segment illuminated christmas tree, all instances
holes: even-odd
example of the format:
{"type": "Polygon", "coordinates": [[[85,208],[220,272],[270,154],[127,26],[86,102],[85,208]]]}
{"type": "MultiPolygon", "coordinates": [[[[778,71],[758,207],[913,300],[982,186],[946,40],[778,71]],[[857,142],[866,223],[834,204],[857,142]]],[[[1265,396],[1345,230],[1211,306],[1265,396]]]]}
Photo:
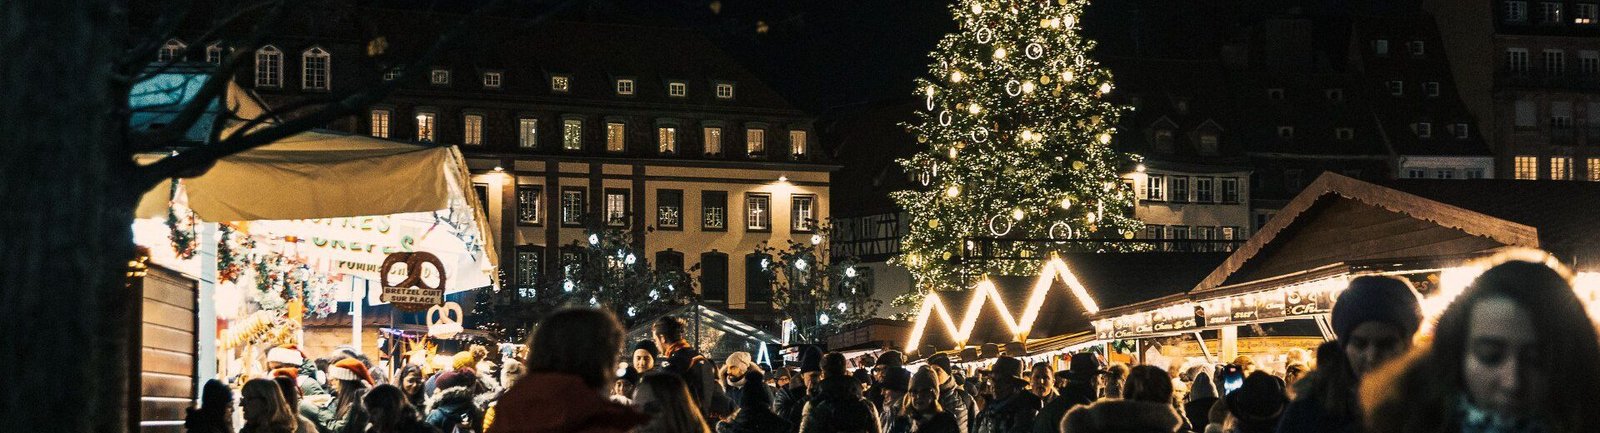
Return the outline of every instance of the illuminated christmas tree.
{"type": "Polygon", "coordinates": [[[1107,99],[1114,88],[1110,73],[1089,56],[1095,44],[1080,34],[1077,21],[1087,2],[1080,0],[961,0],[951,8],[960,30],[943,38],[932,55],[929,77],[917,80],[919,93],[925,100],[917,122],[907,127],[926,148],[901,163],[921,188],[894,193],[895,200],[910,215],[910,226],[902,240],[902,255],[895,260],[912,272],[918,289],[895,304],[916,301],[925,290],[959,290],[983,275],[1016,275],[1034,271],[1048,251],[1116,251],[1136,249],[1140,246],[1119,241],[1133,238],[1143,227],[1132,215],[1133,195],[1119,177],[1139,164],[1136,156],[1116,152],[1111,148],[1114,127],[1123,108],[1107,99]],[[1036,239],[1031,242],[997,242],[989,244],[991,255],[1026,259],[960,260],[963,244],[975,238],[1036,239]]]}

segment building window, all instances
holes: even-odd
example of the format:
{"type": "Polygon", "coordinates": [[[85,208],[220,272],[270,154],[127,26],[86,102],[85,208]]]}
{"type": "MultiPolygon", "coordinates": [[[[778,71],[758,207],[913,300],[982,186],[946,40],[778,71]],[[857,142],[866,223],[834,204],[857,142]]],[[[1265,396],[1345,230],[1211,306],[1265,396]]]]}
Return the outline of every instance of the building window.
{"type": "Polygon", "coordinates": [[[525,299],[532,299],[537,294],[539,272],[541,268],[542,258],[542,252],[538,246],[521,246],[516,249],[516,283],[519,296],[525,299]]]}
{"type": "Polygon", "coordinates": [[[745,209],[746,231],[767,231],[771,230],[771,217],[770,194],[764,193],[747,193],[746,198],[745,209]]]}
{"type": "Polygon", "coordinates": [[[1600,51],[1586,50],[1580,52],[1580,73],[1587,75],[1594,75],[1600,72],[1600,51]]]}
{"type": "Polygon", "coordinates": [[[702,211],[702,230],[711,231],[725,231],[727,228],[727,192],[723,191],[702,191],[701,203],[702,211]]]}
{"type": "Polygon", "coordinates": [[[1543,23],[1562,23],[1562,3],[1556,2],[1542,2],[1540,10],[1543,23]]]}
{"type": "Polygon", "coordinates": [[[522,224],[539,225],[542,223],[542,210],[543,188],[539,185],[518,185],[516,189],[517,203],[518,222],[522,224]]]}
{"type": "Polygon", "coordinates": [[[370,114],[370,136],[380,138],[389,138],[389,130],[391,111],[386,109],[373,109],[370,114]]]}
{"type": "Polygon", "coordinates": [[[1550,168],[1551,168],[1550,177],[1553,180],[1571,180],[1572,176],[1571,157],[1559,156],[1549,158],[1550,168]]]}
{"type": "Polygon", "coordinates": [[[817,221],[816,209],[817,197],[813,195],[794,195],[791,199],[791,226],[790,228],[792,232],[810,232],[814,230],[817,221]]]}
{"type": "Polygon", "coordinates": [[[1174,133],[1171,129],[1162,128],[1154,131],[1153,136],[1153,146],[1157,152],[1166,153],[1174,153],[1174,133]]]}
{"type": "Polygon", "coordinates": [[[1591,157],[1586,159],[1586,171],[1587,173],[1586,180],[1591,181],[1600,181],[1600,158],[1591,157]]]}
{"type": "Polygon", "coordinates": [[[1147,239],[1156,240],[1165,239],[1165,226],[1163,225],[1147,224],[1145,229],[1144,236],[1147,239]]]}
{"type": "Polygon", "coordinates": [[[1468,124],[1464,123],[1458,123],[1453,126],[1452,131],[1456,139],[1469,139],[1469,128],[1468,124]]]}
{"type": "Polygon", "coordinates": [[[483,145],[482,136],[484,117],[480,114],[465,114],[463,123],[464,129],[463,145],[483,145]]]}
{"type": "Polygon", "coordinates": [[[330,54],[326,51],[319,47],[314,47],[302,53],[303,69],[302,84],[304,89],[311,90],[330,90],[330,54]]]}
{"type": "Polygon", "coordinates": [[[1569,129],[1573,127],[1572,106],[1571,101],[1552,101],[1550,104],[1550,127],[1554,129],[1569,129]]]}
{"type": "Polygon", "coordinates": [[[1464,179],[1481,179],[1484,177],[1484,173],[1483,169],[1479,168],[1470,168],[1464,170],[1464,179]]]}
{"type": "Polygon", "coordinates": [[[1280,88],[1268,88],[1267,91],[1267,95],[1270,100],[1284,100],[1284,89],[1280,88]]]}
{"type": "Polygon", "coordinates": [[[806,156],[807,150],[807,132],[803,130],[792,130],[789,132],[790,146],[790,153],[795,159],[800,159],[806,156]]]}
{"type": "Polygon", "coordinates": [[[1335,138],[1339,140],[1346,141],[1353,139],[1353,128],[1343,127],[1335,129],[1335,138]]]}
{"type": "Polygon", "coordinates": [[[1278,137],[1287,139],[1293,138],[1294,134],[1294,126],[1279,126],[1277,129],[1278,137]]]}
{"type": "Polygon", "coordinates": [[[582,226],[585,209],[586,189],[583,187],[561,187],[561,224],[564,226],[582,226]]]}
{"type": "Polygon", "coordinates": [[[700,280],[702,291],[702,297],[705,302],[713,304],[726,304],[728,300],[728,284],[729,274],[727,254],[714,251],[700,254],[700,280]]]}
{"type": "Polygon", "coordinates": [[[715,89],[717,99],[732,99],[734,96],[734,88],[733,84],[721,83],[723,84],[717,84],[715,89]]]}
{"type": "Polygon", "coordinates": [[[630,214],[629,191],[625,189],[616,189],[608,188],[604,190],[605,196],[605,211],[606,223],[608,226],[621,227],[628,225],[628,218],[630,214]]]}
{"type": "Polygon", "coordinates": [[[1435,171],[1435,179],[1453,179],[1455,171],[1452,169],[1444,168],[1446,169],[1439,169],[1435,171]]]}
{"type": "Polygon", "coordinates": [[[1426,178],[1426,170],[1421,168],[1411,168],[1407,170],[1407,178],[1416,179],[1421,179],[1426,178]]]}
{"type": "Polygon", "coordinates": [[[673,81],[675,82],[669,82],[668,89],[669,96],[674,97],[685,97],[687,92],[687,87],[686,83],[673,81]]]}
{"type": "Polygon", "coordinates": [[[707,155],[722,155],[722,129],[718,127],[703,127],[704,143],[704,153],[707,155]]]}
{"type": "Polygon", "coordinates": [[[503,76],[501,72],[485,72],[483,75],[483,86],[486,88],[496,89],[501,88],[503,76]]]}
{"type": "Polygon", "coordinates": [[[607,125],[607,152],[621,152],[625,150],[625,143],[626,131],[625,124],[617,122],[609,122],[607,125]]]}
{"type": "Polygon", "coordinates": [[[417,121],[417,140],[424,142],[431,142],[435,141],[436,123],[436,114],[429,112],[419,112],[416,117],[417,121]]]}
{"type": "Polygon", "coordinates": [[[1550,76],[1559,76],[1563,75],[1565,66],[1564,50],[1548,49],[1542,52],[1542,61],[1545,73],[1550,76]]]}
{"type": "Polygon", "coordinates": [[[578,151],[582,150],[582,121],[577,119],[567,119],[563,121],[563,149],[570,151],[578,151]]]}
{"type": "Polygon", "coordinates": [[[1408,45],[1411,56],[1425,56],[1425,41],[1410,41],[1408,45]]]}
{"type": "Polygon", "coordinates": [[[223,58],[223,49],[219,44],[213,43],[206,48],[206,62],[215,65],[221,65],[223,58]]]}
{"type": "Polygon", "coordinates": [[[746,287],[746,301],[750,303],[766,304],[772,300],[772,275],[769,267],[772,262],[770,254],[752,253],[746,256],[745,265],[746,287]]]}
{"type": "Polygon", "coordinates": [[[683,191],[674,189],[661,189],[657,191],[657,215],[656,224],[658,229],[680,230],[682,227],[683,191]]]}
{"type": "Polygon", "coordinates": [[[677,154],[676,137],[676,127],[658,127],[658,148],[660,153],[665,154],[677,154]]]}
{"type": "Polygon", "coordinates": [[[1529,51],[1524,48],[1508,48],[1506,51],[1506,67],[1507,71],[1518,74],[1524,74],[1530,71],[1530,62],[1529,51]]]}
{"type": "Polygon", "coordinates": [[[431,71],[430,80],[431,84],[435,85],[446,86],[450,84],[450,71],[447,69],[434,69],[431,71]]]}
{"type": "Polygon", "coordinates": [[[1515,102],[1515,116],[1514,125],[1516,130],[1531,130],[1537,128],[1537,122],[1536,107],[1534,101],[1530,100],[1519,100],[1515,102]]]}
{"type": "Polygon", "coordinates": [[[1533,180],[1537,179],[1538,163],[1537,157],[1531,156],[1516,156],[1514,159],[1514,178],[1518,180],[1533,180]]]}
{"type": "Polygon", "coordinates": [[[529,118],[521,118],[518,120],[519,140],[519,146],[523,148],[537,148],[538,119],[529,118]]]}
{"type": "Polygon", "coordinates": [[[765,130],[757,128],[747,128],[747,153],[752,157],[756,157],[763,156],[765,152],[765,130]]]}
{"type": "Polygon", "coordinates": [[[1431,123],[1425,122],[1418,122],[1413,125],[1415,134],[1421,138],[1431,138],[1431,131],[1432,133],[1431,123]]]}
{"type": "Polygon", "coordinates": [[[1504,6],[1505,20],[1508,22],[1522,23],[1527,21],[1527,1],[1515,0],[1513,1],[1506,1],[1504,6]]]}
{"type": "Polygon", "coordinates": [[[1199,137],[1199,147],[1198,151],[1203,155],[1216,155],[1218,152],[1219,136],[1215,133],[1206,132],[1208,133],[1201,133],[1199,137]]]}
{"type": "Polygon", "coordinates": [[[1185,176],[1169,176],[1171,191],[1169,198],[1171,202],[1189,202],[1189,177],[1185,176]]]}
{"type": "Polygon", "coordinates": [[[163,63],[178,61],[183,60],[183,54],[187,47],[184,43],[176,39],[170,39],[159,49],[157,61],[163,63]]]}
{"type": "Polygon", "coordinates": [[[282,87],[282,75],[283,55],[281,51],[274,46],[268,45],[256,51],[256,86],[261,87],[282,87]]]}
{"type": "Polygon", "coordinates": [[[1393,80],[1395,81],[1388,81],[1386,84],[1387,88],[1392,96],[1403,96],[1404,92],[1404,88],[1403,81],[1393,80]]]}
{"type": "Polygon", "coordinates": [[[1379,56],[1388,56],[1388,40],[1384,39],[1378,39],[1373,42],[1374,55],[1379,56]]]}
{"type": "Polygon", "coordinates": [[[566,93],[569,91],[570,83],[570,77],[563,75],[555,75],[551,77],[551,90],[560,93],[566,93]]]}
{"type": "Polygon", "coordinates": [[[1424,94],[1429,97],[1436,97],[1440,96],[1440,82],[1433,82],[1424,82],[1423,85],[1424,94]]]}
{"type": "Polygon", "coordinates": [[[1592,3],[1580,3],[1575,5],[1574,24],[1595,24],[1597,17],[1597,5],[1592,3]]]}
{"type": "Polygon", "coordinates": [[[1224,203],[1240,203],[1240,198],[1238,184],[1238,178],[1229,177],[1220,179],[1221,193],[1221,201],[1224,203]]]}
{"type": "Polygon", "coordinates": [[[389,69],[384,72],[383,79],[385,81],[391,81],[397,79],[404,68],[398,66],[393,68],[389,69]]]}
{"type": "Polygon", "coordinates": [[[1210,203],[1214,201],[1214,178],[1208,177],[1194,177],[1195,194],[1196,196],[1195,201],[1199,203],[1210,203]]]}
{"type": "Polygon", "coordinates": [[[1148,175],[1146,182],[1146,200],[1157,201],[1165,201],[1165,176],[1157,175],[1148,175]]]}
{"type": "Polygon", "coordinates": [[[618,79],[616,82],[616,91],[618,95],[634,95],[635,91],[635,81],[632,79],[618,79]]]}

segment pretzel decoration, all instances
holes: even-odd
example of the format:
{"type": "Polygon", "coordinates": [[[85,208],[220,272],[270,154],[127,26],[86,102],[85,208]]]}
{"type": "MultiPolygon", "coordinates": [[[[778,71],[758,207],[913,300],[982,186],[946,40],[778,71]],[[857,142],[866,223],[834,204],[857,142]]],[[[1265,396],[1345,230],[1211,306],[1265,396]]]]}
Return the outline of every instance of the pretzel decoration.
{"type": "Polygon", "coordinates": [[[405,300],[415,299],[419,291],[425,296],[438,296],[435,301],[423,303],[402,301],[398,299],[392,301],[398,309],[409,311],[419,311],[434,303],[441,302],[446,283],[446,273],[442,261],[436,256],[427,252],[412,252],[408,253],[393,253],[386,256],[380,268],[380,281],[385,291],[384,299],[389,301],[390,289],[412,289],[416,291],[403,295],[405,300]],[[439,275],[439,280],[436,286],[431,286],[423,278],[423,265],[431,265],[439,275]],[[390,274],[393,267],[403,262],[406,267],[405,278],[398,283],[390,283],[390,274]]]}

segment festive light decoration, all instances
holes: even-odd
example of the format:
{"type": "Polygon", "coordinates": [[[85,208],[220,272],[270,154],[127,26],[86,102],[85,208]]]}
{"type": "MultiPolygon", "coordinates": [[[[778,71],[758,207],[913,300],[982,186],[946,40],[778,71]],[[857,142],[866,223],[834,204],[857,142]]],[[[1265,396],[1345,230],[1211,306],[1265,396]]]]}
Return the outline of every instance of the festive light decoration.
{"type": "Polygon", "coordinates": [[[1064,262],[1056,257],[1051,257],[1045,264],[1028,297],[1020,316],[1013,316],[993,282],[985,279],[970,289],[974,292],[965,307],[959,327],[946,305],[936,292],[930,293],[924,299],[919,309],[908,340],[904,348],[909,351],[918,349],[930,320],[936,315],[944,325],[947,332],[955,341],[957,348],[965,347],[973,331],[985,305],[993,305],[1001,321],[1006,325],[1016,341],[1025,343],[1055,281],[1062,281],[1068,288],[1070,292],[1089,315],[1098,313],[1099,307],[1083,285],[1064,262]]]}

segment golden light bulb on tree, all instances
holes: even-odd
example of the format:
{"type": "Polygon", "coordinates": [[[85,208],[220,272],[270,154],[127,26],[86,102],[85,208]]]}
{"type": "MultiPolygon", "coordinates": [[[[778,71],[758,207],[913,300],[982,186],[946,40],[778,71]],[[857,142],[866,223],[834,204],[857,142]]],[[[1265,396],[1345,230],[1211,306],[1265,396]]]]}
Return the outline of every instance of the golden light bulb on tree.
{"type": "Polygon", "coordinates": [[[1030,94],[1034,92],[1036,87],[1033,81],[1029,80],[1031,81],[1026,81],[1022,84],[1021,88],[1023,93],[1030,94]]]}
{"type": "Polygon", "coordinates": [[[981,108],[977,103],[972,103],[967,106],[969,113],[975,115],[981,113],[981,108]]]}
{"type": "Polygon", "coordinates": [[[995,50],[993,54],[993,58],[997,60],[1004,60],[1007,56],[1007,52],[1004,47],[1000,47],[995,50]]]}
{"type": "Polygon", "coordinates": [[[1020,208],[1014,208],[1012,212],[1012,216],[1013,220],[1020,221],[1025,217],[1025,212],[1020,208]]]}
{"type": "Polygon", "coordinates": [[[960,190],[958,186],[953,185],[948,187],[946,191],[946,195],[953,198],[959,196],[960,190]]]}

